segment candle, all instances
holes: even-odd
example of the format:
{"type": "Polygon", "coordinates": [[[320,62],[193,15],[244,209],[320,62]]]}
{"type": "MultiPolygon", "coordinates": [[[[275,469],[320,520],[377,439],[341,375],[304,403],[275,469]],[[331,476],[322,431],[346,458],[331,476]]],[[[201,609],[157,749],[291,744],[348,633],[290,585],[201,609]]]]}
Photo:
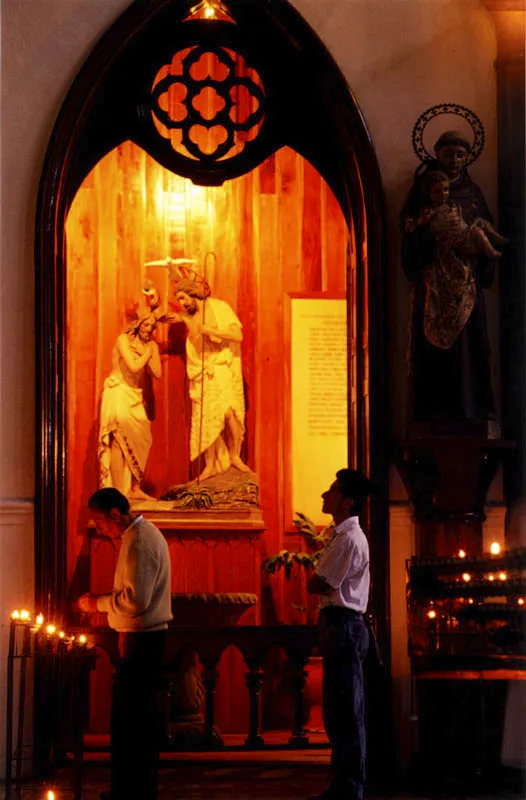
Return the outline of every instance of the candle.
{"type": "Polygon", "coordinates": [[[11,619],[16,621],[20,619],[20,611],[16,609],[12,611],[11,615],[11,619]]]}
{"type": "Polygon", "coordinates": [[[466,557],[466,552],[462,549],[460,549],[458,553],[458,557],[462,559],[466,557]]]}
{"type": "Polygon", "coordinates": [[[40,626],[43,624],[44,620],[44,618],[42,614],[40,612],[37,616],[35,621],[38,626],[40,626]]]}
{"type": "Polygon", "coordinates": [[[30,619],[30,612],[25,609],[24,609],[20,611],[20,619],[23,621],[29,621],[30,619]]]}
{"type": "Polygon", "coordinates": [[[79,637],[79,641],[78,639],[80,645],[85,645],[87,642],[87,638],[85,634],[81,634],[79,637]]]}
{"type": "Polygon", "coordinates": [[[492,542],[490,546],[490,553],[493,555],[499,555],[501,550],[501,545],[497,542],[492,542]]]}
{"type": "Polygon", "coordinates": [[[522,597],[519,597],[517,601],[517,604],[523,606],[525,601],[522,597]]]}
{"type": "Polygon", "coordinates": [[[463,573],[462,576],[462,578],[465,582],[469,582],[471,579],[471,575],[468,573],[463,573]]]}
{"type": "Polygon", "coordinates": [[[46,627],[46,633],[49,635],[53,635],[56,631],[56,626],[52,624],[48,624],[46,627]]]}
{"type": "Polygon", "coordinates": [[[435,619],[437,615],[436,611],[433,609],[432,609],[427,612],[427,617],[430,619],[435,619]]]}
{"type": "Polygon", "coordinates": [[[506,572],[500,572],[498,575],[499,580],[504,581],[507,579],[507,575],[506,572]]]}

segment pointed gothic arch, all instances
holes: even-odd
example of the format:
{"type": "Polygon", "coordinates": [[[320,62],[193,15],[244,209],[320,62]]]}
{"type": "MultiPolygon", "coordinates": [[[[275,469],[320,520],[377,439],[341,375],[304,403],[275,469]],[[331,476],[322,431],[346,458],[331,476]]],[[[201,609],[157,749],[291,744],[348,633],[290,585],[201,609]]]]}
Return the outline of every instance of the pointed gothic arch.
{"type": "MultiPolygon", "coordinates": [[[[36,491],[36,602],[60,614],[66,613],[68,589],[66,567],[67,529],[64,511],[67,497],[67,363],[65,221],[76,191],[95,164],[122,142],[132,141],[170,171],[206,186],[215,186],[248,172],[282,147],[289,146],[307,160],[327,182],[338,201],[352,235],[355,251],[355,327],[358,339],[356,362],[356,425],[351,464],[366,469],[383,489],[387,486],[386,393],[384,234],[383,194],[375,151],[360,110],[339,68],[313,31],[290,4],[282,0],[231,0],[225,3],[234,21],[190,18],[191,0],[136,0],[106,33],[90,55],[68,93],[52,133],[43,168],[36,221],[37,468],[36,491]],[[193,141],[188,128],[178,135],[183,148],[174,147],[170,126],[182,131],[180,116],[186,113],[196,125],[195,106],[173,112],[182,95],[195,98],[191,72],[202,53],[211,53],[226,70],[233,59],[227,80],[237,80],[238,88],[229,83],[221,101],[228,105],[244,81],[245,107],[242,117],[222,113],[223,130],[211,144],[205,114],[205,139],[193,141]],[[159,101],[185,70],[190,83],[175,89],[172,100],[159,101]],[[178,52],[193,63],[169,68],[178,52]]],[[[373,577],[382,640],[387,641],[387,592],[388,558],[386,496],[372,502],[370,523],[375,554],[373,577]]]]}

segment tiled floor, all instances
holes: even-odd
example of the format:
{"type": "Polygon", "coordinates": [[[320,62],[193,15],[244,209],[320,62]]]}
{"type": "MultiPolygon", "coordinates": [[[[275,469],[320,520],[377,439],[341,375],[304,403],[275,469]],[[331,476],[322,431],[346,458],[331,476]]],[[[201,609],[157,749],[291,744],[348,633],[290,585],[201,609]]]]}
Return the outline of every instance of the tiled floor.
{"type": "MultiPolygon", "coordinates": [[[[329,773],[327,765],[299,764],[233,764],[186,763],[161,767],[159,784],[159,800],[303,800],[325,788],[329,773]]],[[[490,793],[483,789],[480,793],[457,792],[450,794],[432,792],[417,794],[368,792],[368,800],[401,800],[401,798],[444,800],[495,800],[502,798],[509,800],[523,800],[524,794],[513,788],[495,790],[490,793]]],[[[21,795],[22,800],[45,800],[47,790],[55,790],[57,800],[72,800],[71,770],[65,769],[59,772],[54,780],[46,782],[31,783],[24,786],[21,795]]],[[[107,765],[92,764],[85,767],[83,785],[83,800],[98,800],[100,791],[106,788],[109,774],[107,765]]],[[[18,800],[16,792],[12,792],[12,800],[18,800]]]]}

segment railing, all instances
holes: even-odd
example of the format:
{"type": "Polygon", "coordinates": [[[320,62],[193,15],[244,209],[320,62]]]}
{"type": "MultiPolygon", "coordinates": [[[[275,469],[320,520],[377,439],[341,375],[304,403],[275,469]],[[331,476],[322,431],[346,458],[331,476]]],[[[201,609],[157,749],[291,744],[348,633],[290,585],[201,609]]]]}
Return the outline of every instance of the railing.
{"type": "MultiPolygon", "coordinates": [[[[73,762],[73,797],[78,800],[82,797],[83,738],[87,728],[90,675],[97,658],[97,648],[105,649],[115,667],[118,661],[117,634],[108,628],[92,628],[82,633],[72,629],[67,634],[33,623],[27,619],[11,619],[7,668],[6,747],[6,800],[11,800],[14,789],[17,800],[22,797],[23,765],[32,751],[33,772],[38,775],[48,774],[67,759],[73,762]],[[27,734],[25,721],[33,708],[34,714],[34,735],[30,745],[26,743],[27,734]]],[[[275,746],[266,744],[261,728],[261,691],[265,677],[265,660],[271,649],[278,647],[286,654],[292,682],[294,705],[287,747],[304,748],[311,746],[304,724],[304,693],[307,675],[306,665],[316,646],[317,632],[314,626],[292,625],[260,626],[240,626],[195,628],[170,626],[160,687],[164,717],[164,745],[167,750],[216,750],[224,745],[215,725],[215,697],[220,659],[226,649],[233,646],[241,652],[247,669],[245,679],[249,700],[246,733],[241,749],[262,749],[275,746]],[[193,670],[204,691],[192,716],[194,724],[201,719],[200,736],[190,744],[174,735],[179,721],[172,700],[179,682],[185,683],[181,663],[185,669],[193,670]],[[183,653],[191,654],[190,659],[180,659],[183,653]],[[198,675],[197,658],[203,668],[198,675]]]]}
{"type": "MultiPolygon", "coordinates": [[[[277,647],[282,649],[287,656],[294,697],[294,711],[288,745],[294,748],[309,747],[310,742],[304,727],[304,693],[307,675],[306,665],[317,643],[317,627],[300,625],[250,626],[239,626],[216,628],[197,628],[170,626],[162,675],[162,691],[165,697],[164,739],[167,749],[216,749],[222,746],[222,740],[215,727],[215,696],[218,678],[218,667],[222,655],[227,648],[233,646],[241,652],[247,668],[245,679],[249,699],[248,708],[247,734],[241,747],[245,749],[266,748],[265,740],[260,727],[261,712],[260,705],[262,688],[265,676],[265,659],[270,650],[277,647]],[[177,685],[186,683],[180,671],[194,671],[196,679],[201,681],[205,698],[194,707],[198,717],[202,712],[202,730],[200,736],[187,743],[172,732],[177,726],[177,712],[170,700],[176,692],[177,685]],[[185,652],[195,654],[196,658],[184,663],[180,655],[185,652]],[[197,657],[202,666],[202,673],[197,675],[197,657]]],[[[109,629],[93,628],[89,632],[90,640],[107,652],[113,664],[118,664],[117,635],[109,629]]]]}

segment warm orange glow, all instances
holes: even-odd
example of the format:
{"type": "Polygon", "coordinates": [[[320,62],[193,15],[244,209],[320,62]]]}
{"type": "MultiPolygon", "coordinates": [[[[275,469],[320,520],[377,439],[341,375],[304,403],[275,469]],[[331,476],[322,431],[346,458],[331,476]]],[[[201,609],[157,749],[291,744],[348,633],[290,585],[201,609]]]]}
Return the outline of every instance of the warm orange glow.
{"type": "Polygon", "coordinates": [[[468,601],[469,604],[473,604],[474,602],[473,598],[469,598],[468,601]]]}
{"type": "Polygon", "coordinates": [[[507,579],[507,573],[505,572],[500,572],[498,575],[499,580],[504,581],[507,579]]]}
{"type": "Polygon", "coordinates": [[[35,621],[38,626],[40,626],[43,624],[44,620],[44,618],[42,614],[40,614],[42,613],[38,614],[35,621]]]}
{"type": "Polygon", "coordinates": [[[471,580],[471,575],[468,573],[463,573],[462,575],[462,579],[466,582],[472,581],[471,580]]]}
{"type": "Polygon", "coordinates": [[[87,643],[87,638],[85,634],[81,634],[79,637],[79,643],[83,645],[87,643]]]}
{"type": "Polygon", "coordinates": [[[13,610],[13,612],[11,614],[11,619],[14,620],[19,620],[20,618],[20,611],[18,610],[13,610]]]}
{"type": "Polygon", "coordinates": [[[30,614],[28,610],[24,609],[20,611],[20,619],[23,621],[29,621],[30,619],[30,614]]]}
{"type": "Polygon", "coordinates": [[[466,557],[466,552],[462,549],[460,549],[458,553],[458,557],[462,559],[466,557]]]}
{"type": "Polygon", "coordinates": [[[202,0],[191,8],[189,13],[184,21],[201,19],[208,20],[215,20],[226,21],[231,23],[235,23],[234,19],[230,15],[226,7],[221,0],[202,0]]]}
{"type": "Polygon", "coordinates": [[[60,639],[64,639],[65,637],[65,633],[64,631],[60,631],[59,634],[58,633],[60,639]]]}
{"type": "Polygon", "coordinates": [[[488,577],[488,579],[491,583],[492,582],[495,580],[495,576],[492,574],[491,573],[488,577]]]}
{"type": "Polygon", "coordinates": [[[50,624],[46,626],[46,633],[49,635],[53,635],[56,631],[56,626],[52,624],[50,624]]]}
{"type": "Polygon", "coordinates": [[[525,603],[524,598],[520,597],[517,601],[517,604],[522,606],[525,603]]]}
{"type": "Polygon", "coordinates": [[[436,611],[432,609],[427,612],[427,617],[430,619],[435,619],[437,615],[436,611]]]}
{"type": "Polygon", "coordinates": [[[501,547],[499,543],[497,542],[492,542],[490,546],[490,553],[493,555],[499,555],[501,551],[501,547]]]}
{"type": "Polygon", "coordinates": [[[46,793],[46,800],[56,800],[56,793],[50,790],[46,793]]]}

